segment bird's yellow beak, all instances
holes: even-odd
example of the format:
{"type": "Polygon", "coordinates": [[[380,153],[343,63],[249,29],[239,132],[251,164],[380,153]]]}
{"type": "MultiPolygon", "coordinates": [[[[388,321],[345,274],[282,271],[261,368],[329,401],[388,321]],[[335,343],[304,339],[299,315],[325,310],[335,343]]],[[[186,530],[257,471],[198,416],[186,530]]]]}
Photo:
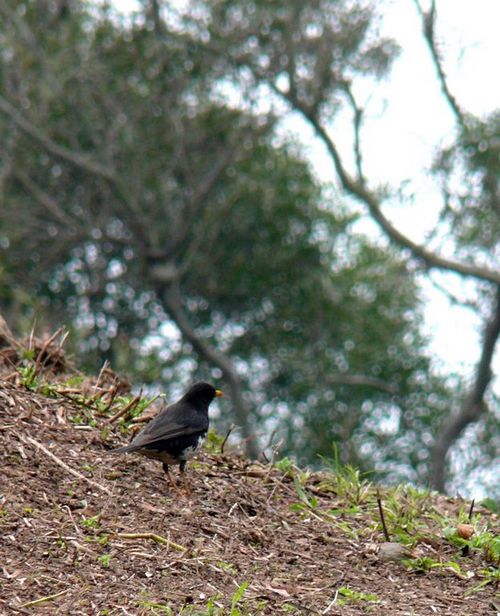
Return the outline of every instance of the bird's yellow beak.
{"type": "Polygon", "coordinates": [[[223,391],[222,391],[218,389],[215,390],[215,395],[216,397],[220,397],[224,396],[224,395],[223,391]]]}

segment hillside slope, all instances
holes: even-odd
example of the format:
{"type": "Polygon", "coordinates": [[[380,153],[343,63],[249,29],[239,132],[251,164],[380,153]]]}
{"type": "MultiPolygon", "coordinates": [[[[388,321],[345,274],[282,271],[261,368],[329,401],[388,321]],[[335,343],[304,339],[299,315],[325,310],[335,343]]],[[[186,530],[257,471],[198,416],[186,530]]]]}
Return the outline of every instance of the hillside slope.
{"type": "Polygon", "coordinates": [[[498,518],[487,510],[476,508],[470,521],[476,531],[469,542],[452,535],[458,522],[466,522],[469,503],[402,487],[381,493],[390,538],[409,544],[408,562],[388,560],[374,489],[351,471],[315,474],[299,471],[288,460],[273,466],[254,463],[220,451],[221,443],[215,441],[188,466],[193,491],[188,498],[169,491],[159,464],[139,457],[110,455],[106,450],[129,438],[123,434],[142,402],[125,393],[126,387],[109,373],[91,381],[65,372],[65,365],[46,349],[43,363],[39,350],[30,362],[9,354],[0,373],[0,452],[3,467],[0,483],[0,549],[0,614],[120,614],[247,615],[272,614],[481,615],[496,614],[499,609],[497,548],[498,544],[498,518]]]}

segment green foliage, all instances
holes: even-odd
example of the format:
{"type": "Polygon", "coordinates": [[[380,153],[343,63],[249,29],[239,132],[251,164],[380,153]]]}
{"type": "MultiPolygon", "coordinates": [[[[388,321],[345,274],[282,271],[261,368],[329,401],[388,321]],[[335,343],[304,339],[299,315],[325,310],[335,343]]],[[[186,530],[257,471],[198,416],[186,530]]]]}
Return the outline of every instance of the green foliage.
{"type": "Polygon", "coordinates": [[[249,585],[249,582],[245,581],[239,586],[233,595],[231,601],[231,609],[230,616],[243,616],[243,613],[238,606],[241,602],[244,596],[245,592],[249,585]]]}
{"type": "Polygon", "coordinates": [[[478,592],[484,589],[489,584],[495,585],[495,587],[498,587],[500,580],[500,569],[497,564],[497,566],[491,566],[485,569],[480,570],[479,573],[484,579],[472,589],[465,594],[469,595],[478,592]]]}
{"type": "Polygon", "coordinates": [[[18,368],[18,372],[20,376],[20,383],[28,389],[36,391],[40,385],[40,381],[38,377],[39,370],[35,363],[31,361],[26,362],[18,368]]]}
{"type": "MultiPolygon", "coordinates": [[[[352,76],[383,76],[397,52],[394,42],[372,36],[377,14],[364,3],[257,2],[254,14],[247,2],[203,1],[204,21],[186,15],[186,31],[158,31],[143,7],[128,22],[118,19],[112,8],[74,1],[63,19],[45,2],[20,2],[21,19],[0,23],[4,53],[0,61],[1,131],[4,136],[0,162],[6,172],[1,199],[0,254],[5,262],[5,280],[22,280],[22,291],[40,300],[53,324],[71,321],[74,347],[93,371],[106,359],[142,382],[165,385],[221,376],[181,339],[168,310],[168,293],[178,287],[185,316],[196,332],[241,369],[249,409],[248,424],[265,433],[277,427],[284,441],[283,452],[311,465],[330,453],[332,441],[337,444],[340,459],[364,471],[375,466],[380,477],[416,479],[426,476],[431,437],[451,405],[452,394],[440,378],[433,375],[420,330],[421,318],[416,283],[394,251],[378,248],[352,228],[357,216],[348,214],[331,187],[320,187],[297,145],[277,136],[275,117],[245,103],[236,107],[225,93],[244,79],[279,80],[282,48],[292,35],[293,84],[299,101],[313,114],[337,104],[352,76]],[[325,46],[318,52],[309,26],[322,23],[325,46]],[[243,60],[256,72],[245,76],[228,61],[243,60]],[[222,55],[202,46],[205,40],[224,43],[222,55]]],[[[73,396],[81,410],[72,421],[94,425],[97,417],[111,412],[104,402],[73,396]]],[[[147,402],[143,400],[118,422],[122,430],[147,402]]],[[[28,387],[40,386],[28,367],[23,377],[28,387]]],[[[362,484],[349,496],[355,505],[364,499],[362,484]]]]}
{"type": "Polygon", "coordinates": [[[471,257],[477,259],[478,253],[482,253],[486,259],[496,251],[500,234],[500,224],[498,214],[498,207],[500,160],[500,111],[496,110],[488,117],[481,119],[468,116],[455,142],[450,146],[441,150],[437,155],[433,169],[447,197],[447,207],[444,214],[452,227],[454,235],[462,251],[471,257]],[[456,191],[457,179],[462,190],[456,191]]]}
{"type": "Polygon", "coordinates": [[[220,453],[223,442],[225,437],[220,434],[214,430],[210,429],[207,434],[206,440],[204,446],[207,451],[211,453],[220,453]]]}
{"type": "MultiPolygon", "coordinates": [[[[274,465],[293,480],[299,501],[290,505],[290,510],[304,519],[314,517],[358,542],[367,537],[372,541],[378,535],[383,540],[383,528],[378,503],[380,497],[384,519],[391,541],[409,548],[415,548],[421,544],[445,542],[457,548],[455,556],[446,560],[425,555],[405,558],[403,562],[409,570],[425,574],[435,570],[450,572],[466,580],[471,577],[467,568],[467,557],[480,556],[481,562],[492,563],[489,567],[475,572],[484,579],[470,592],[477,592],[498,579],[498,564],[500,560],[500,540],[493,526],[495,520],[476,514],[469,519],[470,506],[465,506],[451,519],[447,511],[439,508],[436,500],[429,491],[415,489],[411,486],[386,487],[383,491],[361,477],[358,470],[342,466],[336,457],[330,463],[330,469],[321,472],[321,482],[314,481],[314,490],[331,492],[338,497],[338,506],[325,508],[315,494],[310,491],[308,484],[311,474],[303,473],[301,482],[297,467],[287,458],[274,465]],[[457,528],[460,523],[472,524],[475,530],[470,539],[460,537],[457,528]]],[[[348,589],[345,594],[346,600],[376,601],[377,597],[365,598],[348,589]]]]}
{"type": "Polygon", "coordinates": [[[346,605],[350,603],[363,602],[380,602],[379,598],[374,594],[370,593],[365,593],[351,589],[348,587],[340,587],[337,593],[343,597],[336,602],[338,606],[346,605]]]}
{"type": "Polygon", "coordinates": [[[99,558],[99,562],[103,568],[109,568],[110,564],[111,556],[111,554],[102,554],[99,558]]]}
{"type": "Polygon", "coordinates": [[[310,510],[314,510],[318,505],[318,499],[313,495],[309,496],[304,489],[296,477],[294,477],[293,482],[298,496],[301,502],[291,505],[290,508],[293,511],[310,510]]]}
{"type": "Polygon", "coordinates": [[[86,528],[91,529],[98,529],[100,525],[100,515],[95,515],[97,516],[83,517],[82,517],[81,521],[81,525],[86,528]]]}
{"type": "Polygon", "coordinates": [[[500,503],[490,498],[485,498],[487,499],[483,499],[480,503],[481,506],[486,508],[493,512],[494,513],[500,513],[500,503]]]}
{"type": "Polygon", "coordinates": [[[465,539],[459,536],[454,527],[448,526],[443,529],[443,533],[448,541],[462,550],[466,548],[473,551],[479,552],[486,561],[493,563],[500,563],[500,538],[493,531],[482,529],[478,529],[470,539],[465,539]]]}
{"type": "Polygon", "coordinates": [[[272,2],[257,2],[250,5],[244,1],[224,0],[201,0],[196,4],[210,8],[209,18],[198,24],[201,37],[204,33],[214,47],[224,42],[227,50],[226,61],[233,61],[233,70],[237,71],[238,67],[250,68],[256,80],[267,80],[280,87],[279,77],[288,77],[286,86],[292,90],[299,104],[312,113],[319,113],[325,105],[334,106],[343,92],[346,82],[355,76],[384,75],[397,53],[397,46],[393,41],[372,35],[377,23],[376,11],[369,4],[339,0],[335,2],[313,2],[305,3],[300,0],[276,0],[272,2]]]}
{"type": "Polygon", "coordinates": [[[140,606],[148,610],[153,615],[158,615],[165,614],[169,616],[248,616],[257,615],[261,612],[249,611],[244,607],[244,595],[249,583],[245,581],[237,587],[233,594],[229,605],[221,605],[220,596],[210,597],[204,607],[192,605],[186,605],[179,609],[175,609],[167,605],[147,600],[140,600],[140,606]]]}
{"type": "MultiPolygon", "coordinates": [[[[121,431],[126,433],[133,420],[140,415],[152,404],[164,395],[162,394],[151,396],[134,395],[112,396],[109,391],[102,390],[92,393],[88,393],[75,391],[85,378],[81,375],[71,376],[65,381],[54,381],[50,376],[46,377],[43,373],[41,365],[32,359],[25,359],[16,369],[19,376],[19,383],[28,389],[41,393],[46,396],[54,398],[69,399],[80,408],[80,412],[70,416],[68,420],[77,425],[89,425],[94,427],[98,425],[100,420],[115,415],[120,415],[116,423],[121,431]],[[67,393],[69,388],[72,393],[67,393]]],[[[105,440],[109,432],[109,426],[104,425],[101,431],[101,437],[105,440]]],[[[28,352],[26,356],[33,357],[28,352]]]]}
{"type": "Polygon", "coordinates": [[[369,495],[372,488],[371,484],[366,477],[366,474],[361,472],[359,469],[351,465],[345,465],[340,462],[337,448],[334,447],[334,454],[332,458],[322,458],[322,460],[330,472],[329,479],[325,480],[321,487],[327,490],[335,493],[351,506],[356,507],[364,503],[369,495]]]}
{"type": "Polygon", "coordinates": [[[427,573],[434,569],[449,569],[465,578],[466,577],[458,563],[454,561],[440,561],[427,556],[406,560],[405,562],[409,570],[421,573],[427,573]]]}
{"type": "Polygon", "coordinates": [[[275,467],[284,474],[289,477],[294,477],[295,473],[299,470],[291,459],[286,456],[275,462],[275,467]]]}

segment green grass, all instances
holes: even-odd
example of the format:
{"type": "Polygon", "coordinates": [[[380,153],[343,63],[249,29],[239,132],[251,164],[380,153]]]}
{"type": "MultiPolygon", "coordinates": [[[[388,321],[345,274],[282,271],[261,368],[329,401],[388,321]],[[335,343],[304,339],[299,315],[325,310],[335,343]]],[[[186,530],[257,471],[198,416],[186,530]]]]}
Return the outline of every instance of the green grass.
{"type": "Polygon", "coordinates": [[[178,608],[171,605],[147,600],[142,600],[138,602],[143,609],[147,609],[152,616],[258,616],[263,613],[264,607],[258,611],[249,608],[244,600],[244,595],[249,585],[246,581],[239,585],[228,602],[224,602],[223,598],[219,595],[208,598],[205,606],[188,605],[178,608]]]}
{"type": "Polygon", "coordinates": [[[350,603],[363,602],[380,602],[380,600],[375,594],[365,593],[353,590],[347,587],[342,587],[338,589],[338,593],[340,597],[335,604],[339,606],[346,605],[350,603]]]}
{"type": "Polygon", "coordinates": [[[40,384],[40,380],[38,374],[39,368],[32,360],[26,361],[16,369],[20,377],[20,384],[26,388],[33,391],[38,391],[40,384]]]}
{"type": "Polygon", "coordinates": [[[324,464],[329,472],[328,477],[320,487],[326,491],[331,491],[352,507],[356,507],[362,505],[370,496],[373,486],[368,479],[368,473],[364,473],[352,465],[345,465],[340,462],[338,451],[334,448],[333,454],[333,458],[321,458],[324,464]]]}
{"type": "Polygon", "coordinates": [[[96,516],[87,517],[83,517],[81,521],[81,525],[86,528],[91,529],[96,529],[100,527],[100,515],[96,515],[96,516]]]}
{"type": "Polygon", "coordinates": [[[222,445],[224,441],[224,437],[211,428],[207,434],[207,436],[204,445],[204,449],[209,453],[215,454],[219,454],[221,450],[222,445]]]}
{"type": "MultiPolygon", "coordinates": [[[[23,362],[17,368],[20,384],[30,390],[52,398],[57,398],[71,401],[80,408],[78,412],[68,418],[70,422],[76,425],[86,425],[94,427],[99,426],[99,419],[114,416],[122,411],[126,411],[117,421],[117,426],[122,433],[128,433],[128,428],[135,418],[139,416],[154,402],[163,395],[158,395],[150,397],[140,395],[136,396],[131,395],[119,396],[110,399],[109,391],[100,390],[92,394],[75,392],[76,388],[80,387],[85,377],[81,375],[72,375],[63,382],[52,382],[43,378],[40,365],[34,360],[32,351],[25,351],[23,362]]],[[[105,439],[109,434],[109,426],[103,426],[101,435],[105,439]]]]}
{"type": "Polygon", "coordinates": [[[103,568],[109,568],[110,564],[111,556],[111,554],[107,553],[109,554],[104,554],[98,557],[99,562],[103,568]]]}
{"type": "MultiPolygon", "coordinates": [[[[403,485],[380,490],[355,468],[341,465],[337,459],[326,461],[330,472],[322,475],[321,483],[315,483],[315,492],[322,491],[336,496],[337,506],[327,508],[321,506],[321,500],[307,488],[311,474],[300,469],[287,457],[275,463],[274,467],[292,480],[298,500],[290,505],[290,510],[302,518],[313,517],[333,525],[348,536],[359,541],[365,536],[371,539],[378,534],[380,542],[385,541],[377,500],[379,494],[385,521],[391,540],[413,549],[422,541],[440,542],[456,548],[455,554],[446,553],[445,559],[434,559],[428,556],[405,560],[406,568],[426,574],[437,570],[457,575],[465,580],[469,579],[471,571],[481,580],[471,592],[479,592],[490,584],[499,584],[500,538],[492,529],[490,519],[476,512],[469,520],[470,505],[464,504],[454,516],[439,510],[435,498],[429,491],[403,485]],[[474,533],[469,540],[460,537],[457,531],[457,524],[470,523],[474,528],[474,533]],[[467,556],[478,556],[489,566],[478,568],[477,562],[467,556]]],[[[357,595],[346,591],[343,600],[363,600],[357,595]]]]}

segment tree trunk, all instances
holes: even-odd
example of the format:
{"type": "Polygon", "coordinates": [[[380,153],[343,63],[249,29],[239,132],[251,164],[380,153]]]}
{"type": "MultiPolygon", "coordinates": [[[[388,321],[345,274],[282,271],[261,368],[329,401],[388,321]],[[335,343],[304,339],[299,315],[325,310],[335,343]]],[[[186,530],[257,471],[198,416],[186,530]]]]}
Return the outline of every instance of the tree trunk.
{"type": "Polygon", "coordinates": [[[479,420],[480,416],[488,411],[484,398],[487,389],[492,377],[491,364],[495,349],[496,343],[500,334],[500,286],[498,286],[493,314],[487,323],[484,332],[481,356],[476,371],[475,381],[469,394],[459,412],[446,419],[434,444],[431,456],[431,470],[430,483],[433,489],[444,492],[446,479],[446,458],[449,450],[455,443],[468,425],[479,420]]]}

